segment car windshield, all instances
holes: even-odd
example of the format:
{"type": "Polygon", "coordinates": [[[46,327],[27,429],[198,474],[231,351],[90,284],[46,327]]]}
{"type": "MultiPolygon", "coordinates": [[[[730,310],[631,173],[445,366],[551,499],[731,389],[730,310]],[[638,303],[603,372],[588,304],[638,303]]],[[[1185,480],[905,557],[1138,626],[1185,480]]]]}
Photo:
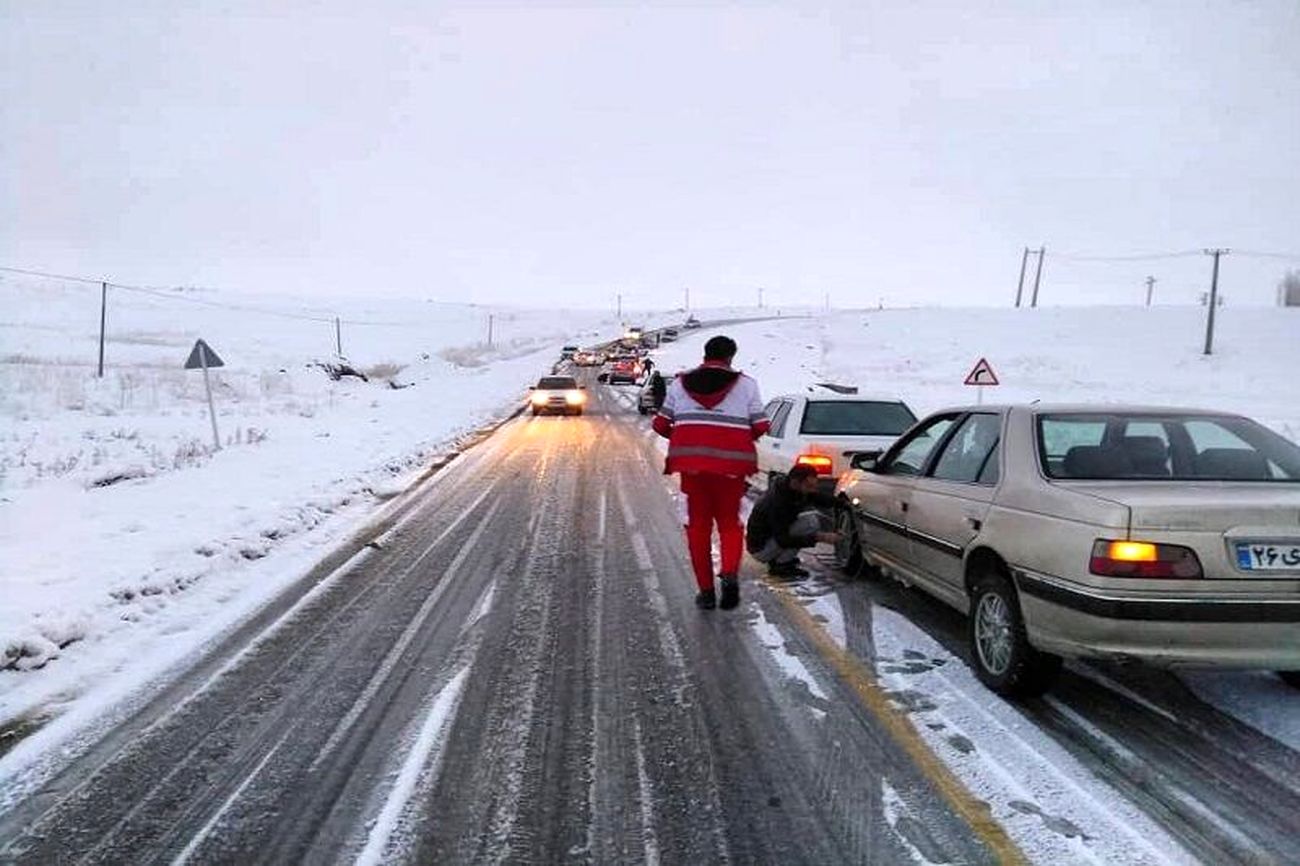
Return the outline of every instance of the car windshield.
{"type": "Polygon", "coordinates": [[[578,386],[576,380],[571,377],[543,377],[538,384],[536,388],[546,390],[563,390],[576,389],[578,386]]]}
{"type": "Polygon", "coordinates": [[[1235,416],[1093,413],[1043,415],[1038,418],[1038,443],[1042,469],[1050,478],[1103,480],[1150,479],[1178,481],[1300,482],[1300,447],[1251,420],[1235,416]]]}
{"type": "Polygon", "coordinates": [[[860,401],[837,401],[810,401],[807,405],[800,431],[805,434],[846,436],[899,436],[917,420],[907,406],[898,402],[860,401]]]}

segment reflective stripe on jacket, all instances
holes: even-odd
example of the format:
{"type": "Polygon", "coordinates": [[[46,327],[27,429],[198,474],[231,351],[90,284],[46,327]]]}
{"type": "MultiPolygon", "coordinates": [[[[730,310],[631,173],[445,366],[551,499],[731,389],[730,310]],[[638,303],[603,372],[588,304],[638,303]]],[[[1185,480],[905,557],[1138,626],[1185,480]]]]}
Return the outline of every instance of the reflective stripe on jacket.
{"type": "Polygon", "coordinates": [[[677,377],[670,386],[663,406],[654,420],[654,430],[670,440],[665,473],[704,473],[742,477],[758,471],[754,440],[765,433],[770,425],[765,413],[757,383],[750,377],[714,364],[707,364],[699,370],[677,377]],[[725,380],[709,393],[691,392],[690,383],[708,378],[725,380]],[[692,378],[692,373],[703,373],[707,375],[692,378]]]}

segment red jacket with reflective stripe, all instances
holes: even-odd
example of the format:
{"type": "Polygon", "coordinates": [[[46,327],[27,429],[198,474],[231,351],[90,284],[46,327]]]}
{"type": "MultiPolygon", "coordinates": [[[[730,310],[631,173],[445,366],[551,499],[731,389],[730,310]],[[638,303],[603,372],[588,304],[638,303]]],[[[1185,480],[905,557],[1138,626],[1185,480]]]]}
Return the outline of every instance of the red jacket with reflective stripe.
{"type": "Polygon", "coordinates": [[[770,423],[765,414],[757,383],[751,378],[718,362],[706,362],[702,366],[677,377],[669,388],[664,404],[652,423],[655,431],[670,440],[665,473],[702,473],[741,477],[757,472],[757,459],[753,441],[768,431],[770,423]]]}

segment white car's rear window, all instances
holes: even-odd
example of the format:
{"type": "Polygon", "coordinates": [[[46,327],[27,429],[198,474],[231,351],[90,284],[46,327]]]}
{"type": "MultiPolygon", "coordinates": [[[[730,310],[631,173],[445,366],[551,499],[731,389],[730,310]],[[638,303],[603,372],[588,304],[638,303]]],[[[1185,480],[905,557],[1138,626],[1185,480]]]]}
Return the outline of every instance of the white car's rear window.
{"type": "Polygon", "coordinates": [[[914,424],[916,419],[907,406],[899,402],[822,400],[808,402],[799,432],[803,434],[849,436],[898,436],[914,424]]]}

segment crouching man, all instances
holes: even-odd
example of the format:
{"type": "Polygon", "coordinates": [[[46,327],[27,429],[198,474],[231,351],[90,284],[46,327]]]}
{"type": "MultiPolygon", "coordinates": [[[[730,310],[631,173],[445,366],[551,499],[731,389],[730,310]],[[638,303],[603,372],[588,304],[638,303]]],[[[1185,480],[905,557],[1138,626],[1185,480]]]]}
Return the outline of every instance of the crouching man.
{"type": "Polygon", "coordinates": [[[839,533],[827,530],[828,519],[818,511],[818,507],[830,508],[834,506],[834,497],[818,491],[818,476],[812,467],[797,464],[787,475],[775,477],[764,495],[752,509],[747,525],[747,549],[755,559],[768,565],[770,575],[786,579],[801,579],[809,574],[799,564],[799,550],[813,546],[820,542],[834,544],[841,540],[839,533]]]}

